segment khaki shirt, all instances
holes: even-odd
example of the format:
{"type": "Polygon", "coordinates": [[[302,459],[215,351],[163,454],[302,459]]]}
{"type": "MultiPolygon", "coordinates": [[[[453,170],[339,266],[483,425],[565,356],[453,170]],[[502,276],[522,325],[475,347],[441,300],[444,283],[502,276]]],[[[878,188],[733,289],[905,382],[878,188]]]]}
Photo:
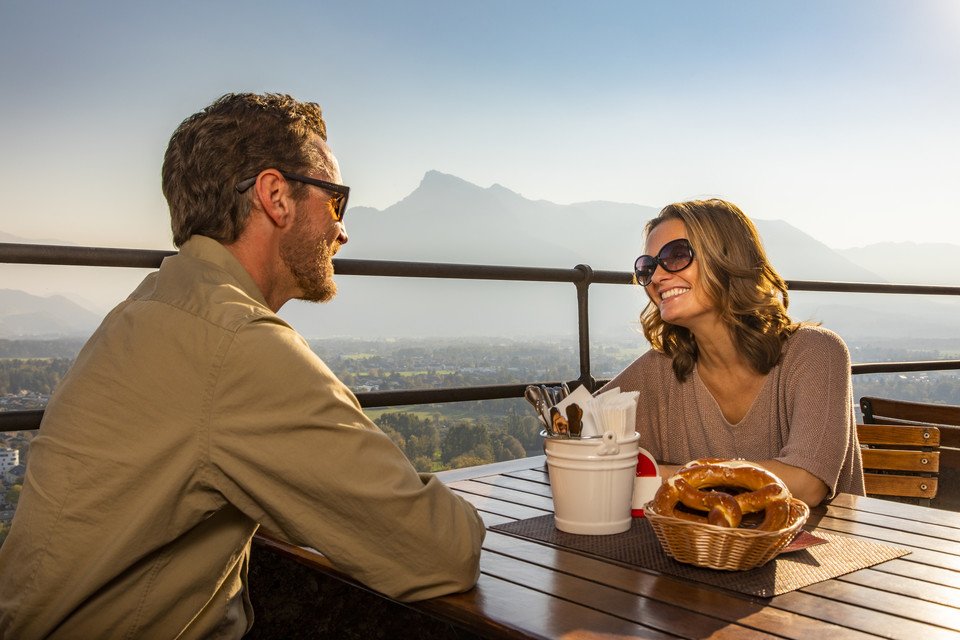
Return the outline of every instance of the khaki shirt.
{"type": "Polygon", "coordinates": [[[364,416],[356,399],[295,331],[269,309],[249,274],[218,242],[195,235],[104,319],[51,399],[37,438],[32,443],[23,491],[9,537],[0,551],[0,638],[160,638],[241,637],[253,621],[245,586],[251,539],[259,525],[291,543],[317,549],[348,574],[372,588],[400,600],[416,600],[469,589],[477,582],[484,527],[474,508],[432,476],[418,474],[391,440],[364,416]]]}

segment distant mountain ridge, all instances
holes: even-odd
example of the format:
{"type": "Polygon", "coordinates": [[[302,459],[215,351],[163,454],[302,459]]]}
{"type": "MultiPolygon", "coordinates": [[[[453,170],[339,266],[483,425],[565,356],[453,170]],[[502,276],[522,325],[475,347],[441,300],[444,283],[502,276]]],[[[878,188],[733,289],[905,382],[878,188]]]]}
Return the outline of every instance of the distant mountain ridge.
{"type": "Polygon", "coordinates": [[[61,296],[40,297],[16,290],[0,289],[0,338],[83,336],[91,334],[101,320],[100,316],[61,296]]]}
{"type": "MultiPolygon", "coordinates": [[[[382,210],[366,207],[351,207],[346,221],[350,240],[338,257],[346,258],[568,268],[583,263],[599,270],[628,271],[642,248],[643,225],[660,209],[643,205],[597,201],[562,205],[543,200],[530,200],[498,183],[486,188],[438,171],[429,171],[410,195],[382,210]]],[[[345,336],[567,335],[576,332],[575,288],[570,284],[382,278],[339,276],[339,298],[329,306],[292,301],[280,313],[308,337],[345,336]]],[[[924,244],[904,258],[897,257],[893,246],[836,251],[782,220],[755,220],[771,261],[787,280],[807,280],[922,283],[959,272],[955,267],[930,269],[928,274],[906,270],[906,265],[930,265],[930,254],[950,265],[960,251],[954,244],[923,256],[924,244]]],[[[878,296],[797,292],[791,296],[791,313],[798,319],[820,320],[848,337],[902,337],[904,327],[916,326],[928,337],[954,336],[959,301],[913,296],[878,296]]],[[[636,318],[647,299],[640,288],[597,285],[590,288],[591,330],[594,334],[636,332],[636,318]]],[[[6,305],[0,300],[0,327],[5,331],[30,331],[31,322],[22,317],[7,321],[6,305]]],[[[49,334],[62,314],[79,315],[62,309],[49,319],[34,318],[33,325],[49,334]]],[[[11,235],[1,234],[0,241],[26,241],[11,235]]],[[[133,286],[112,296],[118,302],[133,286]]]]}
{"type": "MultiPolygon", "coordinates": [[[[582,262],[596,269],[628,271],[642,250],[643,225],[658,213],[658,208],[641,205],[598,201],[561,205],[543,200],[532,201],[498,184],[485,188],[437,171],[429,171],[413,193],[382,211],[367,207],[352,208],[347,226],[352,239],[344,250],[343,257],[556,267],[568,268],[582,262]],[[436,242],[423,243],[424,236],[435,238],[436,242]]],[[[884,278],[781,220],[755,220],[768,253],[782,275],[789,279],[842,280],[880,282],[884,278]]]]}
{"type": "Polygon", "coordinates": [[[879,274],[887,280],[907,284],[928,284],[950,286],[957,286],[960,277],[960,245],[944,243],[885,242],[862,247],[839,250],[839,254],[864,267],[879,274]]]}

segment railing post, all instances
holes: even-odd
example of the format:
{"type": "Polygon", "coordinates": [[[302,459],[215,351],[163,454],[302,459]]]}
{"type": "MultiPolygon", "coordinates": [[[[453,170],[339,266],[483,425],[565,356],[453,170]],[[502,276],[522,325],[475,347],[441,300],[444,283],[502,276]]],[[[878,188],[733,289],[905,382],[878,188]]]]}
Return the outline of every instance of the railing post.
{"type": "Polygon", "coordinates": [[[593,278],[593,270],[589,265],[579,264],[574,269],[584,274],[575,284],[577,291],[578,313],[578,326],[580,361],[580,374],[579,381],[592,393],[595,389],[596,382],[591,373],[589,325],[588,290],[593,278]]]}

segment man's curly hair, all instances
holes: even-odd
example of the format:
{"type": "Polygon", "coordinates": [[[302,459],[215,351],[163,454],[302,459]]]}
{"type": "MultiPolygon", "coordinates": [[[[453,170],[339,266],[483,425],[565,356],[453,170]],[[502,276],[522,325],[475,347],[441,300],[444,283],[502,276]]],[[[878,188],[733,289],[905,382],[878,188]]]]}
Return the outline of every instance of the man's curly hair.
{"type": "MultiPolygon", "coordinates": [[[[235,241],[243,230],[250,208],[250,198],[235,191],[235,184],[271,167],[294,172],[306,172],[323,166],[324,158],[312,141],[314,134],[326,141],[326,128],[320,107],[316,103],[298,101],[285,94],[230,93],[221,97],[208,107],[184,120],[173,134],[166,151],[162,169],[162,188],[169,205],[174,244],[179,247],[194,234],[201,234],[227,244],[235,241]]],[[[294,197],[302,197],[306,187],[298,184],[293,187],[294,197]]]]}

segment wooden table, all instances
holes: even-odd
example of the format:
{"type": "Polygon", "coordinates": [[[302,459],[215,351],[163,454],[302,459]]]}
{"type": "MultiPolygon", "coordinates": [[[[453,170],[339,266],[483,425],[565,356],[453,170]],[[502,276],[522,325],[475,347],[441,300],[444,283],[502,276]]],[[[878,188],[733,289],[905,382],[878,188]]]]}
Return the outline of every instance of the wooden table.
{"type": "MultiPolygon", "coordinates": [[[[651,571],[629,568],[560,548],[488,530],[481,559],[482,574],[477,587],[469,592],[408,605],[485,637],[504,638],[802,638],[854,638],[881,637],[920,640],[960,637],[960,514],[904,504],[842,494],[829,505],[814,510],[819,530],[850,535],[911,549],[910,555],[771,598],[756,598],[651,571]]],[[[441,479],[477,507],[488,526],[552,513],[552,499],[542,456],[440,473],[441,479]]],[[[312,551],[270,543],[284,552],[327,573],[338,575],[323,557],[312,551]]]]}

